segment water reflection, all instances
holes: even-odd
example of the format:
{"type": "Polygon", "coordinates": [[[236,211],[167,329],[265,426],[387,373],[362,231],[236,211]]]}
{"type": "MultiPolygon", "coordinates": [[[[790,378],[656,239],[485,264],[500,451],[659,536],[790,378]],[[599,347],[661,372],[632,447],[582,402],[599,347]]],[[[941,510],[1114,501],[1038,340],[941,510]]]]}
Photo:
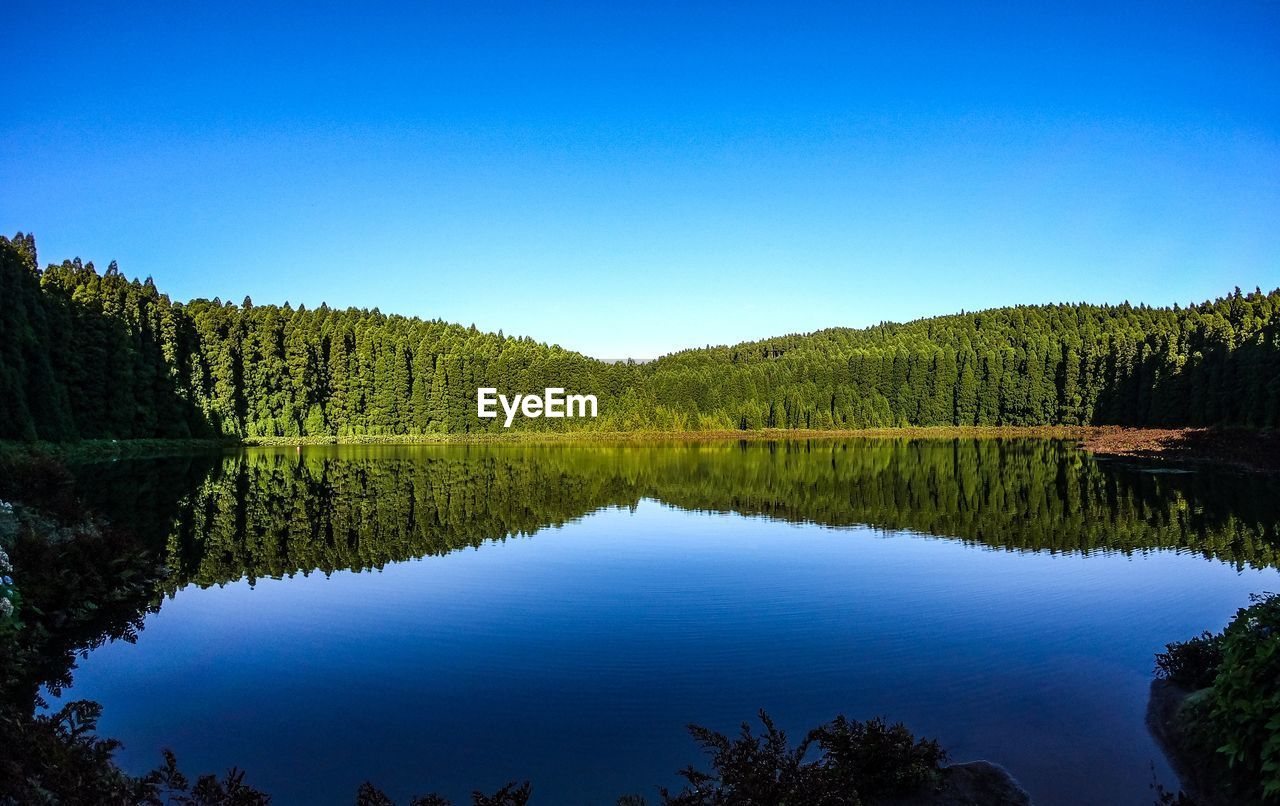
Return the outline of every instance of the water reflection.
{"type": "Polygon", "coordinates": [[[104,703],[104,733],[125,740],[121,762],[136,773],[151,768],[166,745],[195,769],[248,768],[253,781],[286,803],[343,800],[367,777],[401,796],[434,787],[462,800],[472,787],[494,789],[512,777],[533,779],[539,802],[609,802],[622,791],[644,791],[691,758],[681,725],[694,720],[726,730],[762,705],[799,730],[841,711],[865,718],[882,713],[942,742],[960,759],[991,758],[1009,766],[1040,803],[1149,802],[1151,767],[1170,780],[1142,721],[1154,653],[1167,641],[1221,625],[1252,591],[1274,588],[1280,482],[1266,477],[1208,472],[1168,473],[1092,459],[1064,443],[1033,440],[821,440],[812,442],[328,447],[242,451],[220,457],[100,464],[79,469],[91,506],[146,536],[174,572],[161,583],[137,645],[107,644],[83,661],[72,694],[104,703]],[[475,552],[457,550],[522,535],[535,537],[475,552]]]}
{"type": "MultiPolygon", "coordinates": [[[[240,579],[375,568],[415,557],[439,554],[563,524],[605,507],[633,507],[648,497],[685,510],[728,512],[830,526],[867,525],[881,530],[908,531],[1012,550],[1064,552],[1187,550],[1243,567],[1276,567],[1280,542],[1280,483],[1273,477],[1205,472],[1168,473],[1092,459],[1066,443],[1042,440],[869,440],[839,441],[429,446],[354,446],[248,450],[222,458],[180,498],[175,516],[170,501],[158,514],[141,502],[149,494],[164,502],[165,492],[106,478],[99,488],[132,491],[122,503],[156,530],[172,515],[168,546],[176,587],[191,581],[204,586],[240,579]]],[[[191,482],[199,467],[159,474],[138,464],[134,469],[154,487],[158,476],[191,482]]]]}

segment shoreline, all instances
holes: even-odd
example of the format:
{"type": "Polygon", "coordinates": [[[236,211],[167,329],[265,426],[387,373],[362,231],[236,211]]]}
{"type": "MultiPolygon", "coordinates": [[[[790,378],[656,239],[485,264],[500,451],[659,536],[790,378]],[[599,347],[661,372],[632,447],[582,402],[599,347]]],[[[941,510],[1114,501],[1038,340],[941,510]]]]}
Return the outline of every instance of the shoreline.
{"type": "Polygon", "coordinates": [[[839,430],[785,429],[682,431],[534,431],[399,435],[154,439],[130,440],[86,440],[65,443],[0,441],[0,460],[32,455],[83,460],[211,453],[255,447],[290,447],[308,445],[427,445],[688,442],[871,439],[1051,439],[1076,442],[1081,450],[1100,458],[1163,462],[1173,464],[1226,467],[1253,472],[1280,472],[1280,431],[1233,428],[1137,428],[1114,426],[913,426],[907,427],[839,430]]]}
{"type": "Polygon", "coordinates": [[[1020,438],[1085,440],[1106,432],[1113,427],[1075,426],[913,426],[896,428],[824,430],[812,429],[779,429],[683,431],[603,431],[583,430],[339,436],[172,438],[122,439],[90,439],[68,442],[0,440],[0,462],[31,457],[44,457],[71,460],[86,460],[206,454],[248,448],[271,447],[365,445],[453,445],[672,442],[693,442],[873,439],[1015,439],[1020,438]]]}
{"type": "Polygon", "coordinates": [[[1085,438],[1080,447],[1098,457],[1163,462],[1175,465],[1226,467],[1251,472],[1280,473],[1280,432],[1238,428],[1144,428],[1108,430],[1085,438]]]}
{"type": "Polygon", "coordinates": [[[1147,727],[1175,774],[1177,783],[1182,791],[1190,795],[1195,803],[1204,806],[1229,806],[1231,801],[1218,793],[1218,782],[1205,760],[1196,751],[1193,737],[1188,734],[1186,725],[1179,719],[1179,713],[1189,697],[1198,696],[1204,689],[1194,690],[1172,680],[1157,678],[1150,683],[1145,719],[1147,727]]]}
{"type": "Polygon", "coordinates": [[[910,426],[897,428],[852,429],[777,429],[682,431],[605,431],[583,430],[554,431],[479,432],[442,434],[297,437],[247,437],[235,443],[241,447],[261,447],[307,445],[347,445],[380,444],[392,445],[439,444],[602,442],[677,441],[691,442],[708,441],[769,441],[815,439],[897,438],[920,439],[979,438],[1018,438],[1085,439],[1106,428],[1084,426],[973,426],[910,426]]]}

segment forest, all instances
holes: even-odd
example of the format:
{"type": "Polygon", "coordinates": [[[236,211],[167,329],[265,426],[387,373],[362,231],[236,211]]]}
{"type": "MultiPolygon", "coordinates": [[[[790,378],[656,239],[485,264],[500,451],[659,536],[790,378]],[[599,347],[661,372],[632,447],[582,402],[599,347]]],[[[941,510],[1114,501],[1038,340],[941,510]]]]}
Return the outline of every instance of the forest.
{"type": "Polygon", "coordinates": [[[647,363],[606,363],[554,345],[453,324],[362,309],[238,303],[217,299],[174,302],[150,279],[129,279],[114,262],[102,273],[77,258],[40,268],[33,236],[0,237],[0,439],[59,441],[138,438],[385,437],[497,432],[503,423],[475,416],[478,386],[530,394],[552,386],[599,397],[598,419],[518,419],[510,431],[690,431],[780,428],[847,429],[906,426],[1215,425],[1274,428],[1280,418],[1280,290],[1233,291],[1220,299],[1184,306],[1061,304],[1008,307],[856,329],[840,328],[678,352],[647,363]]]}

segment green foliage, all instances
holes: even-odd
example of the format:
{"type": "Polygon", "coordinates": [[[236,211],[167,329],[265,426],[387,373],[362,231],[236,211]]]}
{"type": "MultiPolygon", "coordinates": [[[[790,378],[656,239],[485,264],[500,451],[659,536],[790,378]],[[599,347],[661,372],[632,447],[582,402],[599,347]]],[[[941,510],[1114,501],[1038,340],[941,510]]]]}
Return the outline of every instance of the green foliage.
{"type": "Polygon", "coordinates": [[[154,806],[265,806],[270,800],[265,794],[244,783],[244,774],[232,768],[222,779],[212,775],[200,775],[193,787],[179,770],[174,755],[165,749],[163,766],[137,779],[126,775],[115,766],[113,756],[120,742],[95,735],[102,706],[87,700],[68,701],[56,712],[23,718],[6,708],[0,718],[6,736],[5,757],[0,764],[0,803],[40,803],[97,806],[107,804],[154,806]]]}
{"type": "Polygon", "coordinates": [[[835,720],[818,728],[810,734],[825,754],[825,764],[834,779],[853,783],[864,799],[875,799],[918,791],[937,782],[939,768],[947,755],[936,741],[915,738],[902,724],[889,725],[878,717],[864,723],[838,715],[835,720]]]}
{"type": "MultiPolygon", "coordinates": [[[[356,795],[355,806],[395,806],[395,801],[367,780],[359,788],[356,795]]],[[[451,806],[450,802],[446,800],[439,806],[451,806]]]]}
{"type": "Polygon", "coordinates": [[[474,806],[526,806],[530,798],[532,789],[528,781],[518,785],[513,782],[508,783],[492,795],[486,795],[479,791],[473,791],[472,796],[474,806]]]}
{"type": "Polygon", "coordinates": [[[1208,723],[1221,743],[1217,751],[1225,757],[1236,781],[1242,782],[1245,791],[1269,802],[1280,802],[1280,595],[1254,596],[1254,604],[1239,611],[1222,635],[1222,661],[1211,690],[1208,723]]]}
{"type": "Polygon", "coordinates": [[[77,259],[39,269],[32,237],[20,234],[0,241],[0,439],[39,439],[187,437],[383,437],[504,432],[500,422],[476,417],[475,389],[488,385],[509,394],[541,393],[549,385],[599,397],[599,419],[517,419],[513,430],[684,431],[775,428],[842,429],[901,426],[1095,424],[1280,426],[1280,291],[1241,293],[1183,308],[1070,304],[1004,308],[855,330],[841,328],[676,353],[646,364],[605,363],[559,347],[445,323],[360,310],[224,303],[220,299],[174,303],[149,281],[127,280],[113,263],[103,275],[77,259]]]}
{"type": "Polygon", "coordinates": [[[691,765],[679,773],[688,783],[678,794],[662,790],[662,802],[668,806],[752,806],[756,804],[803,804],[815,806],[851,806],[915,792],[938,783],[945,752],[933,740],[916,740],[902,724],[889,726],[880,718],[864,723],[839,715],[834,721],[813,730],[794,748],[789,745],[786,736],[762,710],[758,715],[764,728],[764,735],[754,735],[750,725],[744,722],[736,738],[694,724],[688,730],[709,757],[711,771],[701,771],[691,765]],[[810,748],[816,744],[820,752],[816,758],[808,758],[810,748]]]}
{"type": "Polygon", "coordinates": [[[1156,654],[1156,673],[1158,677],[1168,679],[1192,689],[1199,689],[1213,684],[1223,659],[1222,636],[1207,631],[1185,642],[1174,642],[1166,645],[1166,652],[1156,654]]]}
{"type": "Polygon", "coordinates": [[[82,804],[135,802],[146,789],[114,767],[112,757],[120,743],[95,736],[96,723],[101,711],[100,705],[87,701],[67,702],[58,712],[25,718],[6,709],[0,717],[6,739],[3,759],[0,763],[0,802],[25,803],[59,803],[82,804]]]}
{"type": "MultiPolygon", "coordinates": [[[[478,790],[472,793],[472,806],[526,806],[531,796],[532,788],[528,781],[521,784],[510,782],[490,796],[478,790]]],[[[395,801],[367,780],[358,790],[355,802],[356,806],[396,806],[395,801]]],[[[412,797],[407,806],[452,806],[452,801],[434,793],[412,797]]]]}
{"type": "MultiPolygon", "coordinates": [[[[1253,595],[1251,606],[1240,609],[1222,634],[1205,633],[1187,642],[1168,644],[1168,651],[1157,656],[1157,674],[1199,690],[1187,697],[1178,711],[1178,721],[1187,738],[1191,763],[1201,765],[1194,772],[1204,783],[1242,803],[1280,803],[1280,594],[1253,595]]],[[[1169,793],[1161,792],[1162,803],[1176,802],[1169,793]]]]}
{"type": "Polygon", "coordinates": [[[164,765],[140,779],[140,785],[146,793],[139,802],[145,806],[266,806],[271,798],[264,793],[244,783],[244,772],[232,767],[221,779],[211,774],[201,775],[194,785],[190,785],[187,777],[178,769],[176,759],[172,751],[165,749],[163,753],[164,765]]]}

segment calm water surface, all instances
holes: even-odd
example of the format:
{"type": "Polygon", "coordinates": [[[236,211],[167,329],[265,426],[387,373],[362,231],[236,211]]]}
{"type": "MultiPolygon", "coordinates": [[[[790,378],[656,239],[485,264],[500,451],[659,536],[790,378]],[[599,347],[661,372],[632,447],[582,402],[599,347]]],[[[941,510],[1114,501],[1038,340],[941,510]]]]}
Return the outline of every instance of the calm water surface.
{"type": "Polygon", "coordinates": [[[795,735],[842,712],[857,719],[881,715],[941,741],[956,760],[991,759],[1009,768],[1039,803],[1150,803],[1152,779],[1174,780],[1142,722],[1154,653],[1169,641],[1223,626],[1251,592],[1280,589],[1277,557],[1280,485],[1264,478],[1220,473],[1170,474],[1099,462],[1055,441],[858,440],[768,443],[359,447],[245,451],[212,463],[134,462],[83,468],[116,518],[153,534],[176,572],[158,610],[147,617],[137,643],[108,643],[81,662],[66,697],[95,699],[105,706],[100,731],[126,743],[119,760],[131,772],[149,770],[168,746],[190,772],[240,767],[279,803],[348,803],[366,778],[400,799],[432,789],[465,803],[471,790],[529,778],[537,804],[593,804],[678,783],[673,771],[700,758],[683,725],[693,721],[728,731],[763,707],[795,735]]]}

